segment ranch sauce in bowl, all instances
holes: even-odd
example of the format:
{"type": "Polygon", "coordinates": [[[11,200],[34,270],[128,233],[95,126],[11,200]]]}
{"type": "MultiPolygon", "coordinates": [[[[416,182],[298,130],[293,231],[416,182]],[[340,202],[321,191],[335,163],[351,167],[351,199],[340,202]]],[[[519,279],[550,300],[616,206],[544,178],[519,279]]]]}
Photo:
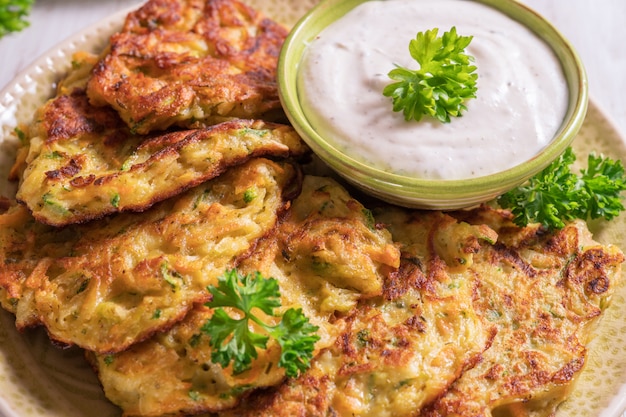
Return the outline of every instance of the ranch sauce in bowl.
{"type": "Polygon", "coordinates": [[[477,2],[464,0],[386,0],[363,2],[323,30],[307,47],[298,71],[297,85],[305,116],[313,126],[335,146],[366,164],[385,171],[422,178],[451,180],[479,177],[503,171],[531,159],[552,140],[563,121],[568,106],[568,86],[558,59],[550,47],[524,26],[495,9],[477,2]],[[460,36],[474,36],[465,52],[474,57],[478,76],[476,97],[464,101],[467,108],[461,117],[452,117],[449,124],[425,116],[419,122],[405,120],[402,112],[393,112],[391,99],[382,95],[383,88],[392,82],[387,73],[398,65],[417,70],[419,64],[409,55],[408,44],[419,32],[439,28],[439,37],[454,26],[460,36]]]}

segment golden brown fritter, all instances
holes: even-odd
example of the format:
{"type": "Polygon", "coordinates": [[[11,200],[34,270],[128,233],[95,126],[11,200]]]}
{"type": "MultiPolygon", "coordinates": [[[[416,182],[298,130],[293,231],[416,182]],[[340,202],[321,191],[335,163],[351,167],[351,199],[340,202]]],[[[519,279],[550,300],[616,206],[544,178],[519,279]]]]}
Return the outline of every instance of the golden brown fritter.
{"type": "MultiPolygon", "coordinates": [[[[291,308],[301,308],[314,325],[319,326],[319,337],[314,354],[334,343],[346,322],[334,320],[335,307],[341,311],[349,311],[360,297],[371,297],[370,293],[362,293],[351,285],[352,278],[342,280],[346,270],[363,271],[363,265],[373,266],[362,278],[361,287],[367,291],[383,281],[399,264],[399,251],[392,243],[390,234],[383,228],[374,228],[363,206],[349,196],[347,191],[328,178],[305,177],[302,191],[284,220],[273,234],[263,238],[251,256],[242,261],[238,268],[243,273],[261,272],[264,276],[277,278],[280,286],[282,311],[291,308]],[[306,262],[294,263],[284,249],[299,253],[309,249],[309,241],[299,239],[301,231],[309,225],[320,222],[338,226],[353,246],[336,245],[336,233],[328,233],[329,228],[310,229],[310,238],[316,241],[329,258],[337,259],[342,268],[311,269],[306,262]],[[364,280],[374,281],[374,285],[363,285],[364,280]],[[347,222],[351,229],[342,228],[347,222]],[[344,251],[353,251],[348,256],[344,251]]],[[[199,307],[169,331],[114,355],[92,355],[91,360],[96,366],[107,397],[123,409],[125,415],[158,415],[182,412],[216,411],[234,406],[242,396],[259,387],[278,385],[284,378],[284,371],[276,365],[280,351],[275,341],[270,341],[267,350],[262,350],[249,371],[233,376],[231,367],[224,369],[211,362],[211,350],[208,337],[200,330],[213,311],[205,307],[199,307]]],[[[276,318],[263,317],[264,321],[275,324],[276,318]]]]}
{"type": "Polygon", "coordinates": [[[279,52],[287,33],[286,29],[238,0],[150,0],[138,10],[129,14],[122,30],[111,37],[109,47],[95,68],[87,90],[92,104],[99,106],[111,105],[133,131],[142,134],[176,125],[190,127],[211,124],[233,117],[271,120],[282,113],[277,92],[276,69],[279,52]]]}
{"type": "Polygon", "coordinates": [[[401,211],[389,208],[391,217],[407,230],[401,241],[402,259],[399,269],[385,278],[382,295],[363,300],[347,315],[338,319],[344,329],[337,339],[313,361],[311,369],[298,379],[289,381],[275,389],[252,395],[238,408],[225,412],[223,416],[377,416],[413,416],[423,406],[433,401],[447,389],[465,369],[473,365],[488,346],[493,335],[492,326],[483,323],[473,309],[473,296],[477,283],[467,268],[475,251],[483,245],[490,245],[494,238],[494,232],[481,226],[470,226],[438,212],[425,212],[412,217],[401,211]],[[454,238],[454,250],[437,248],[434,242],[440,232],[454,238]],[[454,252],[450,265],[443,259],[454,252]],[[460,266],[456,259],[468,259],[466,264],[460,266]]]}
{"type": "Polygon", "coordinates": [[[83,92],[76,90],[70,95],[62,95],[51,100],[42,108],[36,124],[29,129],[30,140],[26,164],[16,198],[27,205],[36,219],[47,224],[58,226],[83,222],[121,211],[142,211],[154,204],[217,176],[228,168],[254,157],[264,156],[277,157],[299,156],[306,152],[307,148],[291,127],[267,122],[237,119],[202,129],[176,131],[147,137],[131,134],[112,109],[106,107],[98,108],[91,106],[83,92]]]}
{"type": "Polygon", "coordinates": [[[211,361],[211,349],[208,336],[202,334],[202,328],[212,315],[212,310],[199,304],[184,319],[169,331],[157,334],[147,341],[133,345],[123,352],[110,355],[87,353],[87,357],[96,370],[106,396],[123,410],[123,416],[152,416],[190,414],[228,409],[236,405],[242,395],[250,390],[278,384],[284,379],[284,372],[275,365],[279,361],[280,349],[275,345],[269,345],[267,350],[260,351],[259,356],[252,364],[252,369],[233,376],[231,367],[225,370],[211,361]]]}
{"type": "Polygon", "coordinates": [[[328,178],[307,176],[303,185],[304,196],[295,200],[286,220],[281,228],[281,252],[284,258],[284,268],[308,276],[307,285],[311,286],[318,282],[327,282],[334,287],[342,289],[343,295],[335,299],[316,299],[314,295],[319,293],[319,289],[308,288],[299,290],[309,294],[310,302],[329,306],[329,311],[339,310],[347,313],[355,304],[341,299],[352,292],[359,295],[353,301],[363,298],[378,296],[382,293],[384,277],[389,274],[385,271],[390,267],[397,268],[399,264],[399,253],[397,248],[391,244],[391,235],[382,227],[377,227],[371,212],[355,199],[343,188],[328,178]]]}
{"type": "MultiPolygon", "coordinates": [[[[575,221],[559,231],[549,234],[535,226],[518,230],[505,215],[504,220],[499,226],[500,243],[475,254],[472,270],[478,278],[474,304],[478,313],[485,321],[496,325],[498,330],[491,346],[482,356],[480,363],[463,374],[445,394],[419,415],[431,417],[488,417],[499,415],[532,416],[552,416],[559,404],[565,400],[587,359],[586,345],[589,341],[591,328],[609,302],[611,295],[619,284],[621,265],[624,260],[622,252],[614,246],[603,246],[593,241],[584,221],[575,221]]],[[[479,215],[477,219],[470,216],[467,221],[484,221],[484,215],[479,215]]]]}
{"type": "MultiPolygon", "coordinates": [[[[30,123],[21,125],[15,130],[19,132],[19,143],[15,160],[7,178],[11,181],[20,181],[27,165],[26,161],[29,153],[31,136],[52,137],[74,135],[106,130],[109,137],[116,128],[122,129],[121,135],[128,135],[128,130],[115,112],[108,109],[95,109],[88,105],[87,99],[68,101],[69,97],[63,98],[57,104],[52,98],[39,107],[34,118],[30,123]]],[[[85,87],[92,70],[98,58],[96,55],[82,51],[77,51],[72,56],[72,68],[58,82],[55,97],[78,95],[85,87]]]]}
{"type": "Polygon", "coordinates": [[[297,178],[293,165],[276,163],[261,159],[254,159],[247,163],[233,168],[217,178],[190,190],[181,196],[167,200],[143,213],[126,213],[97,222],[59,229],[37,223],[22,206],[16,205],[0,216],[0,286],[5,289],[3,306],[16,314],[16,326],[20,328],[43,324],[53,340],[66,344],[73,344],[98,352],[119,351],[182,319],[195,302],[203,302],[210,296],[206,289],[225,269],[234,267],[254,246],[255,242],[273,229],[297,178]]]}

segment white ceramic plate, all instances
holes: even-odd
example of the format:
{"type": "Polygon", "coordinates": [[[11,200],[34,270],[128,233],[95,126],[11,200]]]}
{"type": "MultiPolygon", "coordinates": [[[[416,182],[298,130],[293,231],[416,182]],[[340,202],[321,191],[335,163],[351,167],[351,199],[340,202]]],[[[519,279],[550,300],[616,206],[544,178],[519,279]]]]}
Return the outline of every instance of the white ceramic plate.
{"type": "MultiPolygon", "coordinates": [[[[119,416],[121,411],[106,400],[95,376],[85,361],[79,349],[60,350],[51,345],[44,331],[35,330],[20,334],[15,330],[13,315],[0,310],[0,415],[7,417],[85,417],[94,415],[94,410],[100,417],[119,416]]],[[[110,34],[120,26],[127,11],[123,11],[104,20],[71,38],[50,51],[30,66],[0,93],[0,194],[11,197],[15,193],[14,186],[5,180],[14,157],[17,139],[11,134],[17,123],[29,123],[36,109],[53,93],[55,81],[70,67],[71,54],[78,50],[100,51],[110,34]]],[[[558,417],[619,417],[626,407],[626,321],[623,317],[626,311],[626,282],[622,282],[597,330],[597,336],[591,344],[587,366],[570,397],[559,410],[558,417]]],[[[593,150],[626,161],[626,146],[612,125],[592,101],[584,126],[574,144],[577,153],[582,158],[593,150]]],[[[249,4],[260,9],[281,22],[290,25],[316,2],[316,0],[248,0],[249,4]]],[[[626,249],[626,216],[622,216],[608,224],[601,222],[590,224],[596,238],[603,243],[613,243],[626,249]]]]}

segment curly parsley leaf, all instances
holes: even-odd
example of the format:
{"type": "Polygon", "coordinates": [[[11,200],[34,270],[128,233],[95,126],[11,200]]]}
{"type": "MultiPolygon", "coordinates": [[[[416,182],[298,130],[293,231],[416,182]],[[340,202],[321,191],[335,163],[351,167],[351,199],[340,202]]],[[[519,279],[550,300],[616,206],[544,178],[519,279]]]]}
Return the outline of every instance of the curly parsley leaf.
{"type": "Polygon", "coordinates": [[[536,222],[550,229],[558,229],[565,226],[565,222],[579,218],[584,220],[601,218],[611,220],[624,210],[621,193],[626,189],[626,177],[621,161],[590,154],[587,163],[587,168],[580,171],[580,175],[571,172],[570,166],[575,162],[576,157],[572,149],[568,148],[564,153],[547,167],[524,184],[504,194],[497,199],[497,203],[503,208],[510,209],[514,216],[515,223],[521,226],[536,222]]]}
{"type": "Polygon", "coordinates": [[[396,82],[387,85],[383,90],[383,95],[392,98],[393,111],[403,112],[405,120],[421,120],[423,115],[431,116],[444,123],[450,122],[450,116],[458,117],[467,109],[464,103],[467,99],[476,97],[476,67],[470,63],[475,60],[472,56],[465,54],[465,49],[474,37],[457,35],[456,28],[452,27],[450,31],[444,33],[442,37],[437,36],[438,28],[419,33],[409,44],[409,51],[411,55],[420,65],[418,71],[399,66],[389,72],[388,76],[396,82]]]}
{"type": "Polygon", "coordinates": [[[219,364],[225,369],[232,360],[234,374],[239,374],[250,368],[252,360],[257,358],[257,348],[265,349],[269,338],[249,331],[247,318],[237,320],[232,318],[222,309],[217,309],[211,319],[206,322],[202,329],[206,333],[210,335],[211,339],[211,346],[217,349],[212,352],[211,358],[213,362],[219,364]]]}
{"type": "Polygon", "coordinates": [[[315,344],[320,338],[315,333],[319,328],[311,324],[301,310],[291,308],[284,312],[279,323],[274,326],[266,324],[255,315],[253,310],[257,309],[270,316],[279,317],[274,310],[281,306],[278,282],[273,278],[265,278],[258,272],[241,276],[236,270],[229,270],[219,277],[217,286],[209,286],[208,289],[214,298],[205,305],[215,309],[213,316],[202,326],[202,331],[210,336],[210,344],[215,349],[212,353],[211,360],[225,368],[233,362],[233,373],[238,374],[250,368],[253,359],[258,357],[257,349],[266,349],[270,337],[277,341],[282,350],[278,365],[286,370],[286,376],[294,377],[309,367],[315,344]],[[228,307],[239,310],[241,318],[232,318],[222,307],[228,307]],[[265,334],[254,333],[250,328],[251,320],[264,330],[265,334]]]}
{"type": "Polygon", "coordinates": [[[286,369],[287,376],[297,376],[300,372],[309,368],[314,348],[314,344],[320,337],[314,333],[319,329],[310,323],[301,310],[292,308],[287,310],[284,314],[280,323],[272,329],[271,334],[278,342],[281,348],[281,356],[278,365],[286,369]]]}
{"type": "Polygon", "coordinates": [[[30,13],[35,0],[0,0],[0,39],[11,32],[15,32],[20,31],[28,26],[29,22],[25,19],[30,13]]]}

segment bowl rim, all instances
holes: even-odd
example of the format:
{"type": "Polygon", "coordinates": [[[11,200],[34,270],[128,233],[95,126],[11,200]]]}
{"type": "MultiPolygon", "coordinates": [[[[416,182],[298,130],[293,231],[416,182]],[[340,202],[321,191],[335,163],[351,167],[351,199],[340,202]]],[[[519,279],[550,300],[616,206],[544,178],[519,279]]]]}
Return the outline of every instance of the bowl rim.
{"type": "Polygon", "coordinates": [[[432,198],[446,200],[455,196],[470,197],[488,194],[495,189],[512,188],[522,183],[546,167],[570,145],[583,123],[587,110],[589,98],[587,74],[582,61],[572,44],[544,17],[532,9],[514,0],[460,0],[478,2],[498,10],[527,27],[548,45],[557,55],[567,82],[569,93],[567,109],[562,123],[553,140],[532,158],[508,169],[484,176],[461,179],[435,179],[411,177],[375,168],[348,155],[323,138],[310,123],[300,105],[296,81],[300,63],[307,45],[324,27],[322,22],[331,23],[358,5],[372,0],[322,0],[298,21],[287,36],[278,59],[277,76],[279,98],[289,121],[307,144],[324,162],[348,180],[353,180],[365,188],[423,199],[432,198]],[[311,33],[310,26],[323,25],[311,33]],[[348,177],[345,171],[347,167],[351,173],[348,177]]]}

